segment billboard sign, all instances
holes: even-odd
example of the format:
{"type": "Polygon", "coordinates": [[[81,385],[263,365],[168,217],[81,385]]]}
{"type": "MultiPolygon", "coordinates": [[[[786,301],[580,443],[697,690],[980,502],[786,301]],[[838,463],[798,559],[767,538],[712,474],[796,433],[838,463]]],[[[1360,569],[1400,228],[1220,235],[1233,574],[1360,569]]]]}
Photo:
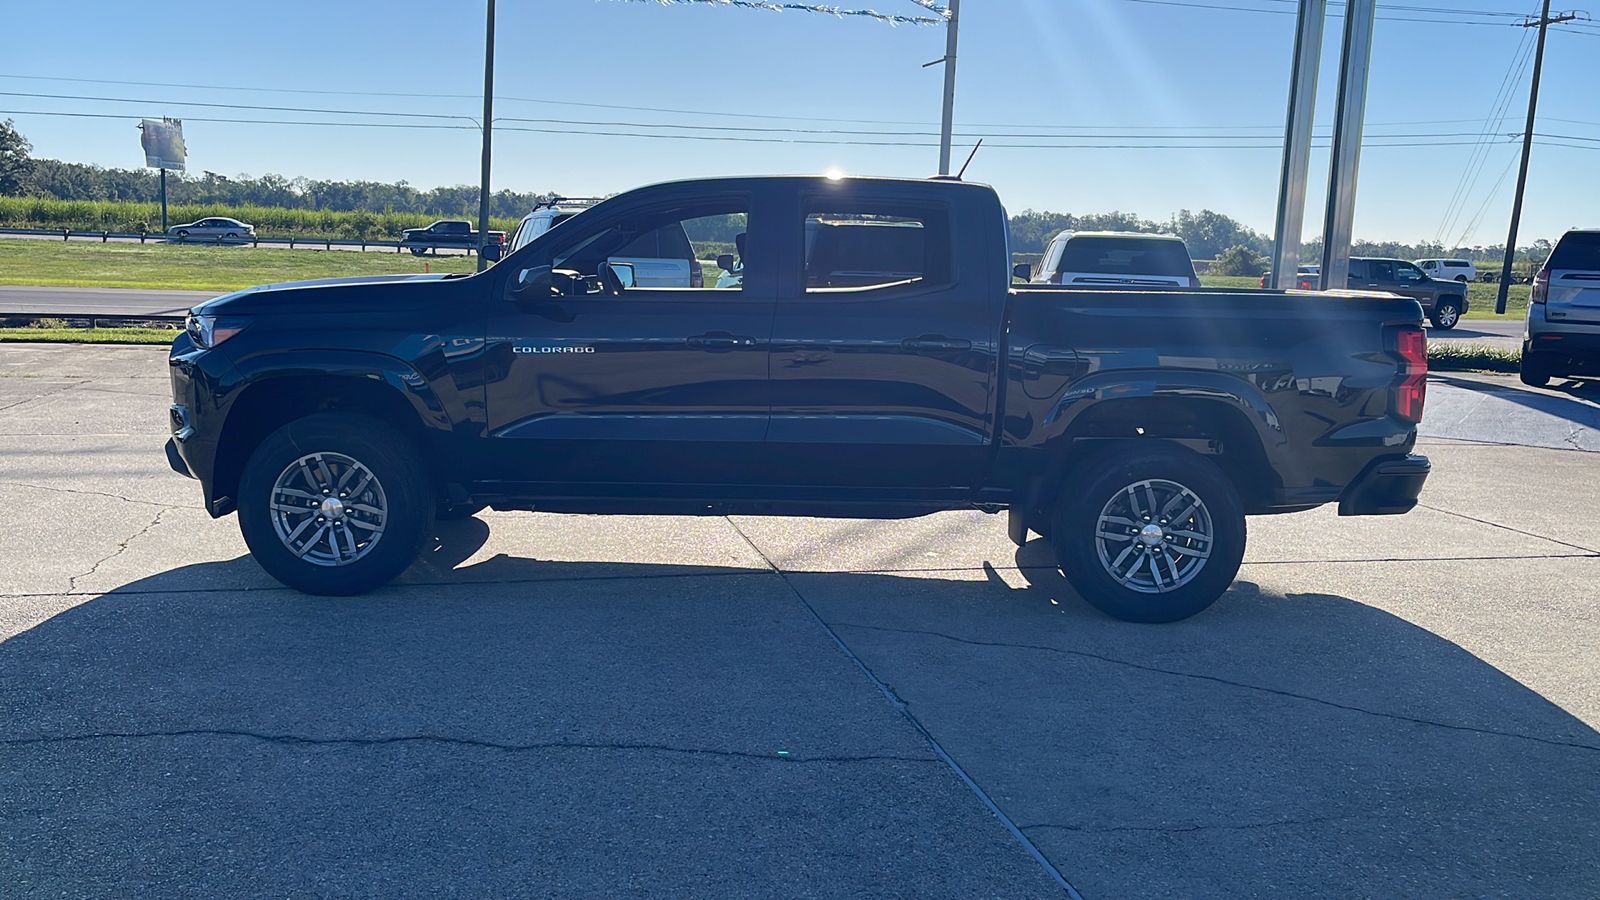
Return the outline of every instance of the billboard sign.
{"type": "Polygon", "coordinates": [[[146,167],[184,171],[186,150],[184,143],[181,120],[162,117],[162,119],[144,119],[139,126],[142,130],[141,141],[146,157],[146,167]]]}

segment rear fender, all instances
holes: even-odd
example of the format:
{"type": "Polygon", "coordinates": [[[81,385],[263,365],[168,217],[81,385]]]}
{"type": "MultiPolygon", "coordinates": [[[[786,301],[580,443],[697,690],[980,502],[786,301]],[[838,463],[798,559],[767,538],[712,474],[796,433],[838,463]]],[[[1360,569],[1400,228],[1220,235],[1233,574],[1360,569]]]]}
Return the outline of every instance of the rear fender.
{"type": "Polygon", "coordinates": [[[1239,410],[1252,425],[1269,459],[1287,443],[1283,427],[1271,405],[1255,385],[1241,377],[1215,372],[1188,370],[1118,370],[1086,376],[1072,383],[1055,402],[1041,424],[1035,439],[1045,444],[1051,444],[1070,434],[1078,418],[1091,408],[1103,402],[1137,398],[1160,398],[1215,401],[1239,410]]]}

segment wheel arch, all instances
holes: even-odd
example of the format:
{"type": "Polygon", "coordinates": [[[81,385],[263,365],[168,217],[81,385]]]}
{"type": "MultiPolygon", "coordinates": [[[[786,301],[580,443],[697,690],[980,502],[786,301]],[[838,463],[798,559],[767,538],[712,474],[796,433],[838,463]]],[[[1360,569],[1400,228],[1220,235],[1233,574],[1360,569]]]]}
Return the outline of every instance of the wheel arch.
{"type": "MultiPolygon", "coordinates": [[[[1233,483],[1247,510],[1271,506],[1274,491],[1282,487],[1282,476],[1273,462],[1285,440],[1282,426],[1272,408],[1254,387],[1227,376],[1203,377],[1183,384],[1128,381],[1125,374],[1089,396],[1073,399],[1080,389],[1076,386],[1051,415],[1055,425],[1045,445],[1049,462],[1036,495],[1041,504],[1058,495],[1074,465],[1112,440],[1135,444],[1158,441],[1176,444],[1213,461],[1233,483]]],[[[1030,518],[1044,511],[1031,510],[1030,518]]]]}
{"type": "Polygon", "coordinates": [[[288,422],[321,412],[345,412],[367,415],[391,425],[415,442],[434,482],[441,485],[442,463],[429,433],[448,433],[451,426],[443,408],[420,375],[403,366],[376,367],[371,359],[347,359],[332,367],[322,358],[317,371],[299,367],[270,368],[253,372],[234,395],[219,439],[210,494],[214,513],[221,514],[231,507],[245,463],[262,440],[288,422]]]}

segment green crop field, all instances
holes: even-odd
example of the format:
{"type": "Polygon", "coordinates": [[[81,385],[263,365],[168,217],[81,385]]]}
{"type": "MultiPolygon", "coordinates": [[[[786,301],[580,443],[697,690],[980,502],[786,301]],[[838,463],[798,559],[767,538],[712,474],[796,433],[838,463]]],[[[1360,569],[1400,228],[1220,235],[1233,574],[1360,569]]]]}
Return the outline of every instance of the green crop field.
{"type": "MultiPolygon", "coordinates": [[[[439,217],[424,214],[320,211],[267,207],[235,207],[211,204],[169,206],[169,225],[192,222],[207,216],[227,216],[255,226],[258,237],[300,237],[345,240],[399,240],[403,229],[425,227],[439,217]]],[[[161,232],[160,204],[124,202],[68,201],[39,198],[0,197],[0,227],[58,230],[106,231],[126,233],[161,232]]],[[[491,230],[514,231],[519,221],[510,218],[491,218],[491,230]]]]}
{"type": "Polygon", "coordinates": [[[159,244],[60,242],[21,239],[0,241],[0,284],[44,286],[143,288],[229,291],[262,284],[334,277],[432,272],[474,272],[477,259],[464,256],[414,257],[409,254],[265,248],[185,246],[159,244]]]}

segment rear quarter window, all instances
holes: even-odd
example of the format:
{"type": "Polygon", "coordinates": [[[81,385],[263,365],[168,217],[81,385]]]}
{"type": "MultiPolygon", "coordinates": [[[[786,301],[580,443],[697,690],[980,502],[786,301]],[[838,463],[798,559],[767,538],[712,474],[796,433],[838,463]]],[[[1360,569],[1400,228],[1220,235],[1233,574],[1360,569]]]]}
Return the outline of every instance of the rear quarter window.
{"type": "Polygon", "coordinates": [[[1562,236],[1545,266],[1550,269],[1567,269],[1600,270],[1600,232],[1573,232],[1562,236]]]}

